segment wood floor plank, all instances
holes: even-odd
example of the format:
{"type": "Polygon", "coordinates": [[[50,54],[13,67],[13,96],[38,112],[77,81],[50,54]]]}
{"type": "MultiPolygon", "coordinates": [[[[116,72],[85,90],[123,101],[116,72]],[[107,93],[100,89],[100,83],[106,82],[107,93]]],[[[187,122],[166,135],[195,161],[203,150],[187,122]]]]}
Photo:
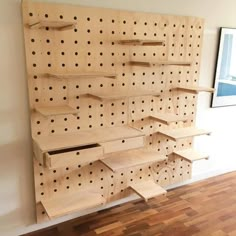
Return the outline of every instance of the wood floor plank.
{"type": "Polygon", "coordinates": [[[165,198],[155,198],[146,203],[144,200],[138,200],[104,210],[59,224],[50,228],[24,235],[27,236],[74,236],[78,235],[83,236],[166,236],[236,236],[236,172],[232,172],[224,175],[218,176],[192,184],[170,190],[165,198]]]}

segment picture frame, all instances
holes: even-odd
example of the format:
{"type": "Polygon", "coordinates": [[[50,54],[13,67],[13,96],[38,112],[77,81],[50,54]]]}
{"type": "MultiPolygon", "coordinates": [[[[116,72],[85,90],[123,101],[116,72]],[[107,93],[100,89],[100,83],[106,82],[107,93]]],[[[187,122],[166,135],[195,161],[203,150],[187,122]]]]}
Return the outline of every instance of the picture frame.
{"type": "Polygon", "coordinates": [[[211,107],[218,107],[236,105],[236,29],[232,28],[225,28],[221,27],[220,30],[220,37],[219,44],[218,53],[216,65],[214,84],[215,91],[212,97],[211,107]]]}

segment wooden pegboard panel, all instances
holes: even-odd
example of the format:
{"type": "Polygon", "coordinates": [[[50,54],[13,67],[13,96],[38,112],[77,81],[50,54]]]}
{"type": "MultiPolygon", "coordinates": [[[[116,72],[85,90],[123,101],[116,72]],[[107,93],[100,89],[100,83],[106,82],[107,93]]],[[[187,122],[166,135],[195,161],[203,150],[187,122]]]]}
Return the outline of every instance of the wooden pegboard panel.
{"type": "MultiPolygon", "coordinates": [[[[156,151],[160,154],[169,155],[175,150],[181,150],[192,146],[192,138],[185,139],[175,142],[159,134],[160,130],[194,126],[196,109],[197,95],[172,89],[179,86],[188,87],[198,85],[203,27],[203,20],[195,17],[173,16],[77,6],[30,2],[23,2],[23,18],[29,95],[31,114],[32,139],[51,136],[64,135],[83,131],[128,125],[137,128],[145,134],[145,146],[156,151]],[[145,91],[154,92],[161,96],[139,96],[127,98],[100,100],[86,94],[102,94],[141,94],[145,91]],[[74,110],[76,114],[66,114],[45,116],[40,113],[38,107],[52,107],[68,106],[74,110]],[[185,117],[184,121],[173,122],[165,124],[149,117],[160,113],[170,113],[185,117]],[[77,78],[60,78],[47,75],[71,75],[85,72],[90,73],[99,72],[117,76],[110,78],[101,77],[93,78],[84,76],[77,78]],[[149,46],[123,44],[120,40],[131,40],[133,39],[162,41],[161,45],[149,46]],[[147,67],[131,65],[129,61],[135,61],[156,63],[163,62],[163,64],[147,67]],[[42,26],[46,22],[70,22],[59,28],[42,26]],[[164,62],[176,62],[189,63],[192,65],[164,65],[164,62]],[[42,22],[33,27],[29,27],[38,22],[42,22]]],[[[174,156],[163,162],[131,168],[114,173],[100,162],[82,163],[78,160],[76,164],[55,169],[45,167],[43,161],[34,160],[36,201],[38,222],[49,220],[40,202],[45,199],[51,198],[65,193],[95,190],[103,195],[107,202],[113,201],[130,195],[129,184],[147,180],[153,180],[162,187],[191,178],[191,164],[180,157],[174,156]]]]}

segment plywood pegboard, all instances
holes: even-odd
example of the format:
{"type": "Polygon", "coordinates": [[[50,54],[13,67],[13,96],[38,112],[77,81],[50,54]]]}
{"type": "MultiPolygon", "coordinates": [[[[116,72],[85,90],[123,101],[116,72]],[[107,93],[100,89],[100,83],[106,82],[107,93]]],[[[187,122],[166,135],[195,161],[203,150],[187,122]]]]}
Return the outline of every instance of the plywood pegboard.
{"type": "MultiPolygon", "coordinates": [[[[145,147],[156,151],[160,154],[169,155],[174,151],[192,147],[192,138],[185,139],[175,142],[159,134],[160,130],[194,126],[195,122],[197,95],[173,89],[179,86],[186,87],[198,86],[202,39],[204,20],[196,17],[175,16],[132,12],[118,10],[69,5],[55,4],[24,1],[22,5],[29,95],[31,114],[32,139],[80,132],[128,125],[143,132],[146,136],[144,140],[145,147]],[[56,108],[67,106],[78,112],[71,114],[65,114],[45,116],[37,112],[37,107],[56,108]],[[159,113],[169,113],[187,117],[182,121],[172,122],[168,125],[149,118],[159,113]],[[133,40],[151,41],[156,40],[163,43],[154,46],[132,45],[123,45],[120,40],[133,40]],[[151,62],[149,63],[167,62],[190,63],[190,65],[171,65],[161,64],[149,67],[131,65],[129,61],[151,62]],[[93,95],[98,93],[106,95],[111,94],[127,94],[128,98],[99,100],[87,94],[93,95]],[[154,92],[160,96],[140,96],[132,97],[132,94],[142,94],[143,91],[154,92]],[[52,24],[60,24],[64,27],[67,23],[71,27],[61,29],[46,26],[52,24]],[[82,73],[93,74],[97,71],[98,77],[78,76],[82,73]],[[29,27],[37,22],[42,22],[45,27],[29,27]],[[103,73],[115,75],[111,78],[103,77],[103,73]],[[47,76],[48,74],[60,75],[58,77],[47,76]]],[[[35,185],[37,214],[37,221],[41,222],[49,219],[40,201],[70,192],[97,191],[109,202],[128,196],[133,192],[128,188],[129,184],[149,180],[153,180],[162,187],[191,178],[191,163],[180,157],[174,156],[163,162],[131,168],[114,173],[100,162],[80,163],[79,158],[77,163],[63,168],[51,169],[47,168],[42,161],[34,160],[35,185]]]]}

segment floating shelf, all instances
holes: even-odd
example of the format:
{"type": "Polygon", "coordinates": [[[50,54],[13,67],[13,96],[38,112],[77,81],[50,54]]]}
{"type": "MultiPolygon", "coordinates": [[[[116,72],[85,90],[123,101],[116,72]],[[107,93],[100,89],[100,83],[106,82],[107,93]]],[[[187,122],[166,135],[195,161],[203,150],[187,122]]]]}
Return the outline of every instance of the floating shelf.
{"type": "Polygon", "coordinates": [[[73,79],[90,78],[97,78],[102,77],[114,79],[118,76],[117,75],[112,73],[100,72],[77,72],[79,73],[71,74],[55,74],[49,73],[43,74],[44,77],[60,79],[73,79]]]}
{"type": "Polygon", "coordinates": [[[182,62],[166,61],[161,61],[153,63],[149,62],[133,61],[129,61],[130,65],[135,66],[147,67],[151,67],[163,65],[167,65],[180,66],[191,66],[191,62],[182,62]]]}
{"type": "Polygon", "coordinates": [[[149,115],[149,119],[158,121],[158,122],[168,125],[172,123],[173,122],[183,121],[183,122],[187,121],[187,117],[169,113],[157,113],[157,114],[150,116],[149,115]]]}
{"type": "Polygon", "coordinates": [[[120,127],[105,128],[99,129],[95,129],[87,131],[82,131],[74,133],[68,134],[59,135],[55,135],[43,137],[38,137],[34,139],[34,140],[38,147],[42,152],[46,152],[53,151],[65,148],[71,148],[79,146],[83,146],[92,144],[96,143],[100,143],[112,141],[117,140],[123,140],[127,138],[144,137],[144,134],[140,131],[136,129],[132,128],[128,126],[122,126],[120,127]]]}
{"type": "Polygon", "coordinates": [[[119,43],[123,45],[132,45],[137,46],[135,45],[144,46],[161,46],[165,43],[164,42],[163,40],[143,40],[137,39],[134,39],[130,40],[120,40],[119,43]]]}
{"type": "Polygon", "coordinates": [[[60,31],[72,29],[75,27],[76,23],[77,22],[73,22],[57,21],[38,21],[38,22],[31,24],[29,24],[29,28],[34,29],[39,29],[47,27],[49,27],[53,29],[59,30],[60,31]]]}
{"type": "Polygon", "coordinates": [[[104,94],[96,93],[89,93],[84,95],[95,99],[96,99],[100,101],[110,100],[114,100],[125,99],[131,97],[151,96],[160,96],[160,94],[156,92],[150,91],[138,91],[135,93],[124,94],[120,93],[108,93],[104,94]]]}
{"type": "Polygon", "coordinates": [[[175,90],[176,90],[185,92],[194,94],[198,94],[200,92],[208,92],[212,93],[216,90],[214,88],[200,87],[194,86],[190,86],[192,87],[177,87],[172,89],[175,90]]]}
{"type": "Polygon", "coordinates": [[[123,151],[110,154],[104,156],[105,159],[100,160],[100,161],[113,171],[118,171],[124,169],[141,165],[144,165],[149,163],[160,162],[167,160],[167,158],[165,155],[161,155],[155,151],[144,149],[132,149],[134,150],[123,151]]]}
{"type": "Polygon", "coordinates": [[[205,159],[209,159],[209,156],[206,154],[201,154],[192,149],[183,149],[185,150],[174,151],[173,154],[181,157],[187,160],[188,161],[193,162],[199,160],[205,159]]]}
{"type": "Polygon", "coordinates": [[[198,129],[193,127],[189,127],[185,128],[181,128],[169,130],[164,130],[157,132],[159,133],[166,136],[167,137],[174,141],[176,141],[180,139],[188,138],[196,136],[205,135],[209,135],[212,133],[210,132],[202,129],[198,129]]]}
{"type": "Polygon", "coordinates": [[[44,116],[48,116],[59,115],[65,115],[70,114],[75,115],[79,112],[77,110],[73,108],[68,105],[63,105],[65,106],[49,106],[51,107],[47,106],[48,107],[44,106],[39,106],[35,107],[35,110],[44,116]]]}
{"type": "Polygon", "coordinates": [[[57,217],[58,217],[78,211],[84,210],[95,207],[101,205],[105,203],[105,199],[99,193],[87,192],[81,192],[77,193],[74,193],[65,195],[61,195],[56,198],[50,198],[41,201],[42,204],[50,219],[57,217]]]}
{"type": "Polygon", "coordinates": [[[160,186],[156,184],[152,181],[147,181],[145,182],[130,184],[130,188],[141,197],[146,201],[151,198],[156,197],[162,195],[166,195],[167,191],[160,186]]]}

